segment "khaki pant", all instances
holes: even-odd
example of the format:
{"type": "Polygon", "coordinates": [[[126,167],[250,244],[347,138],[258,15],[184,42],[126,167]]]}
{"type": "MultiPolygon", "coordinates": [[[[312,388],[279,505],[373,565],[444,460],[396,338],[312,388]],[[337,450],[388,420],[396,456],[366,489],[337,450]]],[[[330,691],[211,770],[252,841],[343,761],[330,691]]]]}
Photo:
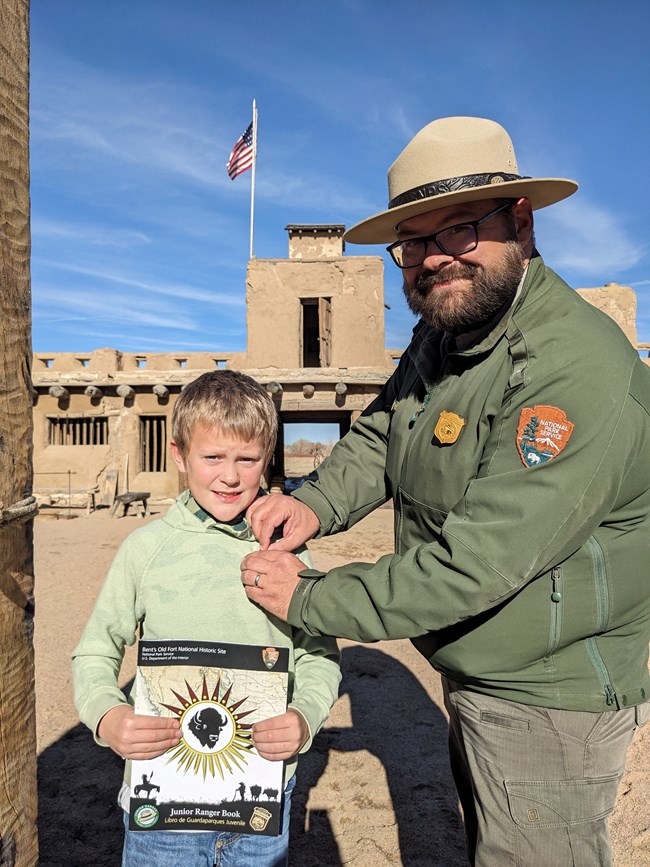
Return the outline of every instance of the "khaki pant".
{"type": "Polygon", "coordinates": [[[530,706],[485,696],[468,690],[443,678],[445,702],[450,718],[449,742],[451,767],[463,810],[469,862],[476,867],[608,867],[612,862],[607,820],[615,805],[618,785],[625,766],[626,753],[636,726],[644,723],[650,713],[650,705],[602,713],[575,712],[530,706]]]}

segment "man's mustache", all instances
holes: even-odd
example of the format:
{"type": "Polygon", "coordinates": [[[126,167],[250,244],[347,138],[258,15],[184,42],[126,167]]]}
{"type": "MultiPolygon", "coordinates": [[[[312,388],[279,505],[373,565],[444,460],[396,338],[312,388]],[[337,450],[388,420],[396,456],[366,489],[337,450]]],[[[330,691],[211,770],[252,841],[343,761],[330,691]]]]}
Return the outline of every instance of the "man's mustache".
{"type": "Polygon", "coordinates": [[[420,275],[417,280],[414,288],[420,294],[425,296],[429,293],[431,289],[450,280],[457,279],[473,279],[475,276],[475,272],[479,265],[460,263],[452,266],[446,266],[440,270],[435,272],[427,272],[420,275]]]}

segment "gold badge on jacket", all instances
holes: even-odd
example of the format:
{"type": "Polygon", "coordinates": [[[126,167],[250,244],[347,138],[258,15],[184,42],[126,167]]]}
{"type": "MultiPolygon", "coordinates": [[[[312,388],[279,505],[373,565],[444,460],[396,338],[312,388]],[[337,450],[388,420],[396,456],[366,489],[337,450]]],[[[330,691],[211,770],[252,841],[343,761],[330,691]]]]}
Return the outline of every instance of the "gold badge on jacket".
{"type": "Polygon", "coordinates": [[[448,411],[442,411],[440,415],[434,431],[435,436],[441,444],[451,444],[457,441],[465,424],[465,420],[456,413],[448,411]]]}

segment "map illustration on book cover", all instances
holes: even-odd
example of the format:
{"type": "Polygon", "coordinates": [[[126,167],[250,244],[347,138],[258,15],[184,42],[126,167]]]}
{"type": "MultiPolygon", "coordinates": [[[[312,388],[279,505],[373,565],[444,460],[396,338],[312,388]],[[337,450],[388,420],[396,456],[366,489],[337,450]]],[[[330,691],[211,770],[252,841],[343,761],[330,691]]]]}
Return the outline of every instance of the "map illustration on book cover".
{"type": "Polygon", "coordinates": [[[286,712],[289,648],[176,640],[140,640],[138,650],[138,664],[135,681],[135,711],[139,714],[177,718],[181,727],[180,743],[155,759],[132,761],[129,828],[133,830],[177,830],[226,831],[274,836],[279,833],[283,783],[284,763],[268,761],[259,756],[253,747],[251,730],[254,723],[286,712]]]}

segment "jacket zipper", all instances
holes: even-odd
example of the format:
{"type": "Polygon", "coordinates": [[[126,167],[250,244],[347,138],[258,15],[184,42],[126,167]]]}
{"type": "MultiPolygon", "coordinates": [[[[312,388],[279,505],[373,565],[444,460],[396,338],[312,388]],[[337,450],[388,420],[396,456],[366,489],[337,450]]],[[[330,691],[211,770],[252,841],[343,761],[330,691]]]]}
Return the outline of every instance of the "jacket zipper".
{"type": "Polygon", "coordinates": [[[561,633],[563,608],[562,601],[562,574],[559,566],[554,566],[551,571],[552,592],[550,597],[551,603],[549,637],[547,653],[545,658],[548,662],[559,646],[561,633]]]}
{"type": "MultiPolygon", "coordinates": [[[[605,632],[609,615],[609,598],[607,590],[607,577],[605,556],[602,547],[595,537],[591,536],[587,541],[585,546],[592,562],[595,585],[596,623],[596,633],[605,632]]],[[[610,677],[594,636],[586,639],[587,651],[605,695],[607,706],[619,706],[615,691],[610,682],[610,677]]]]}
{"type": "MultiPolygon", "coordinates": [[[[444,377],[447,370],[448,356],[448,352],[440,358],[439,373],[434,383],[426,384],[426,392],[422,404],[413,414],[409,420],[409,426],[412,430],[418,418],[423,414],[431,400],[435,390],[444,377]]],[[[424,377],[421,377],[424,382],[424,377]]]]}
{"type": "Polygon", "coordinates": [[[426,409],[431,399],[434,390],[434,386],[428,386],[422,404],[414,413],[409,420],[409,424],[412,429],[415,423],[419,417],[426,409]]]}
{"type": "Polygon", "coordinates": [[[596,621],[596,632],[599,633],[605,631],[609,615],[609,598],[607,590],[607,582],[605,557],[601,545],[592,535],[586,542],[586,548],[592,560],[595,583],[596,621]]]}

